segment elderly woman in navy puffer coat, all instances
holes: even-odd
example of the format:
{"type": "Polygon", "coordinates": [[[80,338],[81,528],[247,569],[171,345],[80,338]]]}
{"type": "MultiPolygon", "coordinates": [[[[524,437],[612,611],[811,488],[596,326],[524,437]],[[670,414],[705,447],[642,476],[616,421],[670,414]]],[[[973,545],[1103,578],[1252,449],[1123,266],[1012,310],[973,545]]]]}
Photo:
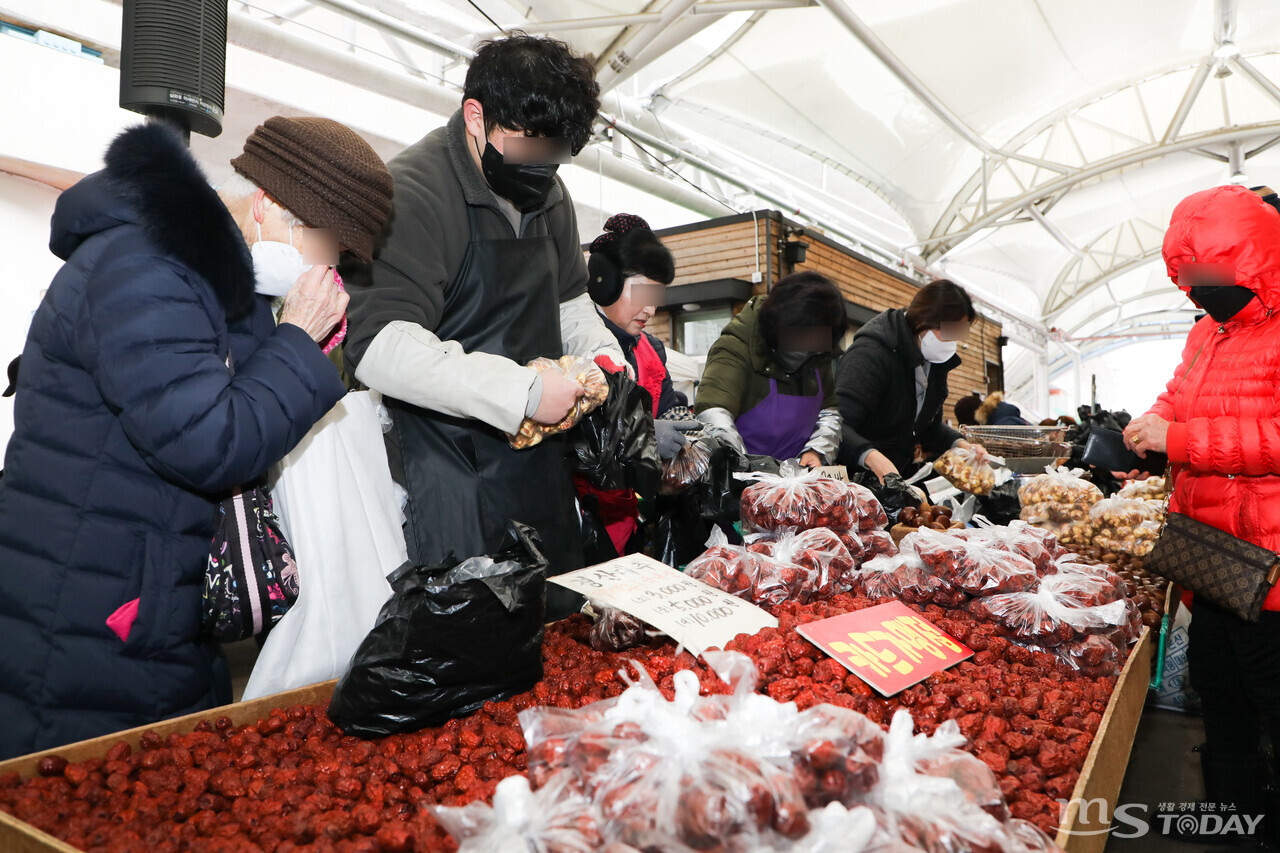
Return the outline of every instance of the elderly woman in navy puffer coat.
{"type": "Polygon", "coordinates": [[[112,143],[103,169],[62,193],[53,216],[50,249],[65,261],[35,315],[20,362],[15,402],[15,431],[7,449],[0,500],[0,759],[216,706],[231,699],[227,669],[217,645],[201,639],[201,592],[217,502],[228,490],[256,479],[283,457],[345,393],[344,384],[321,348],[343,316],[346,303],[327,264],[308,265],[299,250],[326,228],[341,247],[367,259],[391,209],[391,178],[375,152],[351,130],[327,119],[275,117],[256,130],[233,165],[240,177],[216,194],[177,134],[155,123],[127,130],[112,143]],[[271,296],[285,297],[278,327],[272,313],[271,296]]]}

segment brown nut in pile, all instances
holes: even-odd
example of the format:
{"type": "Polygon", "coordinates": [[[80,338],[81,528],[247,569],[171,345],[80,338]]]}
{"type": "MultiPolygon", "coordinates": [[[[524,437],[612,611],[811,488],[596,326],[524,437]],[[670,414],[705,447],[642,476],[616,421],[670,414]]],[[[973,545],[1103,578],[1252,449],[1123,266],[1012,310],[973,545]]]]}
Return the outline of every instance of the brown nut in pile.
{"type": "Polygon", "coordinates": [[[526,449],[537,445],[547,436],[564,432],[576,425],[581,418],[601,405],[608,396],[608,385],[602,370],[590,360],[579,356],[564,356],[557,360],[542,358],[536,359],[525,366],[539,372],[558,371],[584,386],[585,393],[561,422],[553,425],[545,425],[528,418],[523,421],[517,433],[509,438],[509,445],[515,449],[526,449]]]}
{"type": "Polygon", "coordinates": [[[964,527],[952,519],[952,509],[947,506],[937,506],[922,504],[917,508],[907,507],[900,511],[898,523],[908,528],[927,528],[937,530],[945,530],[954,527],[964,527]]]}

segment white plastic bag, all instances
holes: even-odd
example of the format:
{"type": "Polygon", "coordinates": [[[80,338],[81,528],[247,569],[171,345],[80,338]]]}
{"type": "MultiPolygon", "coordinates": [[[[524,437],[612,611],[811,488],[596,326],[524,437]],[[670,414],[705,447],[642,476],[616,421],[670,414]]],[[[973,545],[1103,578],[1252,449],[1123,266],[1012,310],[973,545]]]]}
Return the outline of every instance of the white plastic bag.
{"type": "Polygon", "coordinates": [[[407,560],[398,499],[388,466],[376,392],[352,392],[336,404],[282,461],[271,489],[277,514],[298,563],[300,591],[297,601],[266,638],[243,696],[247,700],[341,676],[392,590],[385,577],[407,560]]]}

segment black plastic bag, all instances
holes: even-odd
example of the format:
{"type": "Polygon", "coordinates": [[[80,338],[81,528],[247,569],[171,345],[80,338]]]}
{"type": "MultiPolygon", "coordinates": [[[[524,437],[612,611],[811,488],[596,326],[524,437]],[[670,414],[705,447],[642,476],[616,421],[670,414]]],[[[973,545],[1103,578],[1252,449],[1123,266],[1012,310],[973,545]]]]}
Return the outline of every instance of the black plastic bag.
{"type": "Polygon", "coordinates": [[[680,568],[705,551],[711,525],[703,519],[699,496],[695,491],[690,490],[671,495],[660,495],[652,504],[654,510],[652,539],[647,554],[672,568],[680,568]]]}
{"type": "Polygon", "coordinates": [[[976,501],[975,514],[979,514],[984,516],[995,524],[1004,525],[1020,517],[1021,505],[1018,495],[1018,480],[1011,479],[996,487],[987,495],[977,497],[976,501]]]}
{"type": "Polygon", "coordinates": [[[618,558],[618,554],[606,527],[600,517],[598,500],[594,494],[577,495],[577,505],[582,542],[584,566],[592,566],[618,558]]]}
{"type": "Polygon", "coordinates": [[[605,375],[609,388],[609,395],[604,404],[583,418],[571,433],[575,471],[585,477],[592,485],[602,489],[630,489],[647,498],[657,494],[662,474],[662,464],[658,454],[652,410],[652,399],[648,391],[635,383],[624,371],[605,375]]]}
{"type": "Polygon", "coordinates": [[[547,565],[536,530],[511,521],[498,554],[425,568],[407,563],[388,576],[393,592],[335,688],[327,715],[348,735],[371,738],[419,730],[477,710],[487,701],[500,701],[532,687],[541,677],[547,565]]]}
{"type": "Polygon", "coordinates": [[[895,522],[901,510],[907,507],[918,507],[922,501],[920,495],[909,486],[898,473],[887,474],[883,484],[874,473],[862,469],[850,476],[850,482],[869,489],[881,504],[890,520],[895,522]]]}
{"type": "Polygon", "coordinates": [[[709,467],[704,479],[691,490],[697,493],[703,519],[707,521],[733,524],[739,520],[741,493],[751,482],[738,479],[734,475],[750,470],[748,459],[730,445],[718,439],[714,434],[709,433],[698,440],[705,443],[710,452],[709,467]]]}

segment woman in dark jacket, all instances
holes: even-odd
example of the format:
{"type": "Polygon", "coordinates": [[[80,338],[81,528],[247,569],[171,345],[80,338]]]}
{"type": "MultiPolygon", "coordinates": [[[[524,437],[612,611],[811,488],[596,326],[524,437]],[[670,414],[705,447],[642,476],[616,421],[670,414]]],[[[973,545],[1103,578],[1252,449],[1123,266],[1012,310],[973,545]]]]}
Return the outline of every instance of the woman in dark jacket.
{"type": "MultiPolygon", "coordinates": [[[[591,243],[588,262],[589,290],[606,326],[615,337],[635,375],[637,383],[648,390],[653,400],[653,415],[657,420],[678,407],[687,407],[688,402],[683,395],[675,391],[666,368],[666,353],[663,342],[643,329],[663,302],[663,291],[675,277],[675,259],[641,217],[625,213],[613,215],[605,224],[604,232],[591,243]]],[[[660,433],[659,442],[678,443],[678,436],[665,438],[660,433]]]]}
{"type": "Polygon", "coordinates": [[[844,298],[832,281],[817,273],[803,272],[782,278],[767,296],[753,297],[726,327],[709,352],[694,407],[698,418],[748,454],[798,460],[810,468],[833,463],[840,440],[840,416],[835,407],[835,386],[832,361],[847,328],[844,298]]]}
{"type": "Polygon", "coordinates": [[[1029,421],[1021,417],[1021,412],[1018,407],[1004,400],[1003,392],[996,391],[990,394],[984,399],[976,393],[959,399],[954,407],[957,426],[1022,426],[1029,425],[1029,421]]]}
{"type": "Polygon", "coordinates": [[[943,407],[948,395],[948,374],[962,362],[956,352],[958,340],[966,339],[977,312],[965,290],[947,280],[937,280],[920,289],[908,308],[886,310],[860,329],[840,363],[837,385],[838,406],[843,419],[843,436],[839,457],[843,466],[867,468],[882,480],[891,473],[911,475],[916,443],[926,452],[936,454],[955,446],[968,446],[959,433],[942,423],[943,407]]]}
{"type": "Polygon", "coordinates": [[[231,700],[229,674],[218,646],[201,638],[201,596],[217,500],[230,489],[254,480],[285,455],[345,392],[338,374],[317,343],[330,336],[346,305],[326,266],[309,267],[288,249],[307,240],[307,225],[334,229],[342,246],[366,255],[390,208],[390,178],[376,154],[352,131],[326,119],[274,119],[256,130],[233,166],[259,189],[232,199],[215,194],[178,135],[156,123],[127,130],[111,144],[104,168],[62,193],[53,215],[50,249],[65,261],[35,314],[22,356],[15,399],[15,424],[0,484],[0,706],[0,759],[218,706],[231,700]],[[278,327],[267,296],[254,294],[257,282],[287,289],[278,327]],[[324,201],[346,181],[347,207],[324,201]]]}
{"type": "MultiPolygon", "coordinates": [[[[674,389],[666,367],[666,349],[660,340],[643,330],[663,301],[662,290],[675,278],[675,259],[641,217],[623,213],[614,215],[605,223],[604,232],[591,243],[588,264],[588,290],[604,322],[617,341],[639,385],[649,391],[660,457],[670,459],[687,443],[682,433],[701,426],[690,418],[675,420],[669,416],[683,410],[687,417],[687,399],[674,389]]],[[[579,476],[574,480],[580,498],[595,508],[618,555],[639,551],[639,505],[636,493],[629,490],[604,490],[593,487],[579,476]]]]}

